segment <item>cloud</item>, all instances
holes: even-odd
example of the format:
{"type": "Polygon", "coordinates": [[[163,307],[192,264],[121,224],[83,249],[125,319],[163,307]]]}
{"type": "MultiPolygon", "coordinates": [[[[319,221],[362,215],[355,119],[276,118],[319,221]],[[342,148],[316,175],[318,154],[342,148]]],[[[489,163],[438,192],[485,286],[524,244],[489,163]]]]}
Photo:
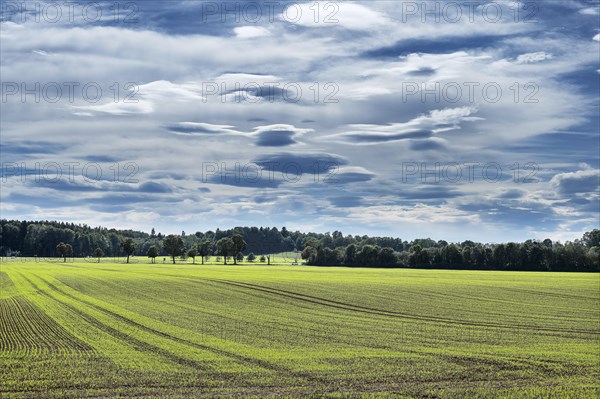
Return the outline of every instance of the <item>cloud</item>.
{"type": "MultiPolygon", "coordinates": [[[[292,104],[296,103],[302,100],[302,86],[299,82],[289,81],[277,75],[237,72],[229,72],[218,76],[203,84],[208,93],[216,94],[221,102],[232,103],[247,103],[254,104],[280,102],[292,104]]],[[[311,89],[307,86],[314,84],[314,81],[309,84],[305,84],[307,90],[311,89]]]]}
{"type": "Polygon", "coordinates": [[[600,34],[596,34],[593,38],[594,41],[599,41],[600,43],[600,34]]]}
{"type": "MultiPolygon", "coordinates": [[[[128,103],[109,102],[101,105],[85,106],[73,106],[72,109],[90,111],[98,113],[102,113],[116,115],[143,114],[149,114],[153,113],[155,108],[152,103],[148,102],[128,103]]],[[[89,116],[89,113],[77,111],[73,113],[80,116],[89,116]]]]}
{"type": "Polygon", "coordinates": [[[384,126],[364,126],[362,131],[351,131],[331,137],[341,138],[341,139],[351,143],[362,144],[375,144],[412,139],[426,138],[430,137],[434,134],[432,130],[424,130],[408,129],[395,133],[375,130],[379,128],[387,128],[384,126]]]}
{"type": "Polygon", "coordinates": [[[173,103],[182,102],[194,102],[205,101],[205,97],[202,94],[202,86],[194,83],[182,84],[178,84],[163,80],[160,80],[141,85],[131,83],[127,85],[125,93],[114,98],[114,92],[112,101],[105,102],[97,105],[72,106],[73,109],[82,111],[75,111],[79,115],[84,115],[90,112],[103,113],[116,115],[139,114],[147,114],[154,113],[158,105],[169,102],[173,103]]]}
{"type": "Polygon", "coordinates": [[[426,139],[420,140],[410,140],[410,149],[417,151],[439,151],[447,149],[447,141],[443,139],[434,137],[431,137],[426,139]]]}
{"type": "Polygon", "coordinates": [[[252,174],[250,173],[246,174],[242,173],[234,174],[216,174],[207,176],[203,182],[210,184],[225,185],[243,188],[254,188],[258,189],[273,188],[277,188],[285,181],[279,176],[274,176],[261,172],[262,173],[252,174]]]}
{"type": "Polygon", "coordinates": [[[507,189],[509,190],[504,190],[496,197],[503,199],[517,199],[522,198],[525,194],[525,192],[521,190],[515,189],[507,189]]]}
{"type": "Polygon", "coordinates": [[[347,159],[336,154],[324,153],[289,153],[264,154],[254,159],[252,162],[258,165],[264,170],[282,173],[286,175],[293,175],[298,176],[306,174],[321,175],[348,163],[347,159]]]}
{"type": "Polygon", "coordinates": [[[298,128],[292,125],[286,124],[280,124],[266,125],[254,127],[251,132],[243,132],[235,129],[235,126],[229,125],[219,125],[207,123],[191,122],[181,122],[175,124],[165,125],[164,128],[174,134],[186,136],[214,136],[218,135],[235,136],[240,136],[253,139],[255,140],[255,145],[261,147],[283,147],[298,144],[297,139],[301,136],[314,130],[312,129],[298,128]]]}
{"type": "Polygon", "coordinates": [[[267,84],[280,81],[281,77],[270,74],[249,73],[241,72],[228,72],[220,75],[215,78],[214,80],[221,88],[223,83],[225,83],[227,88],[234,87],[236,83],[241,86],[245,86],[249,84],[267,84]]]}
{"type": "Polygon", "coordinates": [[[255,82],[251,82],[249,83],[245,84],[243,88],[236,89],[232,89],[224,93],[222,97],[231,102],[246,102],[255,103],[265,99],[270,102],[279,101],[283,102],[294,103],[298,101],[296,94],[272,84],[259,84],[255,82]]]}
{"type": "Polygon", "coordinates": [[[140,204],[153,203],[160,204],[176,202],[178,200],[167,197],[162,197],[155,195],[144,195],[124,193],[124,194],[117,193],[115,194],[110,194],[88,198],[82,199],[81,202],[98,205],[125,206],[133,207],[140,204]]]}
{"type": "Polygon", "coordinates": [[[516,63],[519,64],[534,63],[543,61],[548,59],[552,59],[554,55],[541,51],[543,52],[528,53],[519,55],[516,60],[516,63]]]}
{"type": "Polygon", "coordinates": [[[184,135],[209,135],[224,134],[243,135],[243,133],[233,129],[235,126],[227,125],[219,125],[197,122],[182,122],[164,126],[165,129],[175,134],[184,135]]]}
{"type": "Polygon", "coordinates": [[[264,147],[279,147],[292,145],[298,143],[297,138],[304,134],[313,131],[313,129],[308,129],[296,128],[294,125],[280,124],[275,125],[259,126],[255,128],[252,135],[256,137],[256,145],[264,147]]]}
{"type": "Polygon", "coordinates": [[[59,153],[70,147],[68,144],[44,141],[20,140],[22,141],[5,141],[0,144],[0,151],[4,154],[10,154],[31,156],[35,155],[54,154],[59,153]]]}
{"type": "Polygon", "coordinates": [[[238,39],[249,39],[261,37],[270,36],[271,34],[269,30],[263,27],[255,26],[243,26],[234,28],[234,33],[238,39]]]}
{"type": "Polygon", "coordinates": [[[464,121],[472,121],[481,120],[481,118],[469,116],[477,110],[471,107],[462,107],[460,108],[450,108],[430,111],[429,115],[423,115],[415,118],[405,123],[395,123],[384,125],[377,125],[369,124],[349,126],[350,131],[330,136],[328,138],[338,141],[356,144],[378,144],[413,139],[427,139],[438,133],[453,130],[460,129],[460,123],[464,121]]]}
{"type": "Polygon", "coordinates": [[[417,185],[407,181],[404,185],[401,190],[396,190],[391,194],[388,192],[381,192],[380,202],[389,205],[406,205],[417,200],[423,202],[430,203],[444,203],[451,199],[460,197],[464,195],[457,187],[445,185],[441,185],[440,183],[434,183],[426,185],[417,185]]]}
{"type": "Polygon", "coordinates": [[[527,206],[521,203],[519,206],[512,206],[496,203],[491,203],[487,201],[482,203],[473,202],[468,204],[460,205],[457,208],[464,212],[475,215],[483,221],[487,223],[506,225],[511,227],[520,226],[520,228],[530,228],[536,226],[541,227],[556,226],[557,222],[552,216],[553,212],[551,207],[538,204],[531,204],[527,206]]]}
{"type": "Polygon", "coordinates": [[[137,223],[150,222],[155,221],[160,218],[160,214],[156,212],[151,211],[145,212],[131,211],[127,211],[129,212],[124,212],[125,220],[137,223]]]}
{"type": "Polygon", "coordinates": [[[352,196],[338,196],[332,197],[327,198],[328,200],[333,206],[341,208],[346,208],[363,206],[365,205],[364,201],[362,197],[352,196]]]}
{"type": "Polygon", "coordinates": [[[407,74],[411,76],[417,76],[428,77],[434,75],[436,70],[435,68],[423,66],[411,71],[408,71],[407,74]]]}
{"type": "Polygon", "coordinates": [[[97,192],[101,190],[101,186],[89,183],[85,184],[74,182],[64,179],[58,179],[54,180],[54,176],[44,179],[35,180],[26,182],[28,187],[42,188],[54,190],[62,192],[97,192]]]}
{"type": "Polygon", "coordinates": [[[582,170],[574,172],[556,174],[551,180],[551,185],[556,189],[559,194],[566,195],[582,194],[598,192],[600,189],[600,169],[592,169],[590,170],[582,170]]]}
{"type": "Polygon", "coordinates": [[[370,223],[392,224],[403,223],[411,223],[425,225],[438,224],[471,223],[475,223],[480,220],[479,216],[473,212],[457,209],[447,205],[433,205],[417,204],[404,206],[396,205],[382,205],[352,208],[352,212],[348,216],[354,220],[370,223]]]}
{"type": "Polygon", "coordinates": [[[120,158],[114,156],[106,155],[87,155],[89,156],[84,156],[83,159],[91,162],[104,163],[115,163],[121,160],[120,158]]]}
{"type": "Polygon", "coordinates": [[[54,208],[69,207],[76,205],[74,199],[68,197],[70,195],[54,196],[55,197],[44,195],[37,195],[18,193],[10,193],[3,202],[6,200],[21,205],[26,205],[39,206],[39,204],[44,204],[44,207],[50,207],[54,208]]]}
{"type": "Polygon", "coordinates": [[[313,3],[293,3],[282,12],[282,20],[306,27],[328,27],[332,28],[337,27],[342,27],[347,29],[360,31],[367,30],[372,30],[384,24],[390,24],[391,20],[387,16],[364,5],[354,3],[342,2],[320,4],[315,10],[313,3]]]}
{"type": "Polygon", "coordinates": [[[458,39],[454,37],[434,39],[417,39],[413,38],[409,39],[403,39],[391,45],[367,50],[361,55],[366,58],[391,58],[396,59],[402,56],[408,56],[412,54],[418,54],[426,47],[431,54],[451,53],[461,51],[473,47],[474,41],[482,46],[491,46],[501,38],[494,36],[486,36],[484,37],[475,39],[471,38],[458,39]]]}
{"type": "Polygon", "coordinates": [[[138,191],[142,192],[151,193],[170,193],[173,191],[170,187],[166,185],[161,183],[151,182],[145,182],[139,186],[138,191]]]}
{"type": "Polygon", "coordinates": [[[362,167],[349,167],[342,167],[332,168],[323,178],[323,182],[327,184],[331,184],[335,185],[340,184],[345,184],[366,182],[372,180],[376,175],[362,167]]]}
{"type": "Polygon", "coordinates": [[[48,174],[41,178],[38,173],[32,173],[37,179],[23,180],[25,187],[32,188],[50,189],[62,192],[76,192],[97,194],[109,192],[132,193],[166,194],[173,192],[172,188],[162,183],[149,181],[136,185],[130,183],[116,182],[109,180],[97,180],[83,179],[80,174],[74,173],[72,175],[48,174]]]}
{"type": "Polygon", "coordinates": [[[585,15],[587,15],[596,16],[600,14],[598,8],[588,7],[590,8],[585,8],[580,10],[579,13],[585,15]]]}

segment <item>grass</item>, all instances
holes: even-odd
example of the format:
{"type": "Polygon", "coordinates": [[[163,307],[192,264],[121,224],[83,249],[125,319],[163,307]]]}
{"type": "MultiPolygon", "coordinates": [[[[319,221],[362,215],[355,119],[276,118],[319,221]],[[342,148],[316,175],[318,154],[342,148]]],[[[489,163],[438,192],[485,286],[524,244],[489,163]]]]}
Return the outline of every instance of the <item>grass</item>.
{"type": "Polygon", "coordinates": [[[148,264],[146,259],[135,257],[130,265],[108,261],[78,260],[71,262],[6,260],[0,264],[0,396],[45,398],[80,397],[164,397],[267,396],[449,398],[595,398],[600,395],[600,278],[599,274],[322,268],[287,266],[294,260],[279,256],[270,267],[259,263],[230,266],[211,264],[148,264]]]}

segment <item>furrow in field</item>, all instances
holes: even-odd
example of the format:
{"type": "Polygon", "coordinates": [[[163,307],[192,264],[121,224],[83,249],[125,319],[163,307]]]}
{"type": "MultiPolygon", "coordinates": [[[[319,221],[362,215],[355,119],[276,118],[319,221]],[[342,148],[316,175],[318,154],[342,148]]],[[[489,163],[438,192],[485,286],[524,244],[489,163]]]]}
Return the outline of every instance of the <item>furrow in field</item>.
{"type": "Polygon", "coordinates": [[[30,301],[22,294],[9,277],[4,271],[1,276],[3,289],[9,291],[10,296],[0,299],[0,314],[5,323],[0,324],[0,347],[10,350],[21,351],[25,353],[53,352],[66,351],[71,352],[92,351],[91,347],[71,334],[40,308],[30,301]]]}
{"type": "MultiPolygon", "coordinates": [[[[141,340],[139,340],[112,327],[103,323],[94,317],[86,313],[74,306],[59,299],[39,288],[35,283],[25,276],[22,276],[38,293],[75,313],[84,320],[98,329],[107,333],[111,336],[127,343],[133,346],[144,350],[151,353],[157,354],[175,363],[197,369],[207,369],[205,365],[199,362],[178,356],[166,350],[141,340]]],[[[64,295],[69,297],[69,295],[64,295]]]]}
{"type": "MultiPolygon", "coordinates": [[[[260,367],[275,372],[281,372],[310,380],[320,380],[319,378],[307,373],[300,373],[271,363],[267,361],[238,354],[218,348],[201,344],[177,337],[170,334],[139,323],[126,317],[81,298],[76,297],[62,290],[43,278],[38,276],[50,289],[73,300],[84,304],[108,315],[122,322],[157,336],[188,346],[211,352],[215,354],[236,360],[245,363],[260,367]]],[[[166,353],[173,355],[170,351],[166,353]]]]}
{"type": "MultiPolygon", "coordinates": [[[[405,293],[413,293],[420,296],[426,295],[435,299],[446,301],[450,298],[455,298],[464,301],[468,301],[487,302],[499,304],[503,306],[508,305],[513,305],[520,306],[524,305],[523,301],[514,300],[514,296],[511,296],[510,299],[506,298],[487,297],[482,293],[477,295],[470,292],[467,294],[459,294],[451,293],[447,291],[442,293],[438,292],[429,292],[425,295],[422,290],[412,290],[402,286],[402,291],[405,293]]],[[[530,301],[526,303],[527,307],[533,307],[550,308],[554,310],[558,309],[573,310],[573,306],[563,305],[558,305],[554,303],[536,303],[530,301]]],[[[495,313],[493,314],[489,312],[485,314],[502,317],[506,317],[506,313],[495,313]]],[[[535,317],[542,319],[547,316],[543,314],[541,315],[536,315],[535,317]]],[[[591,309],[577,309],[583,311],[591,311],[591,309]]],[[[451,303],[458,302],[453,300],[451,303]]],[[[577,297],[580,299],[584,297],[577,297]]]]}
{"type": "MultiPolygon", "coordinates": [[[[177,308],[184,309],[194,312],[199,312],[211,316],[217,316],[221,319],[226,320],[232,323],[244,322],[255,327],[267,328],[274,325],[282,331],[290,332],[285,328],[290,325],[280,321],[269,320],[269,324],[265,325],[263,320],[249,320],[226,316],[218,310],[211,311],[179,301],[168,300],[160,297],[154,294],[148,294],[146,291],[135,288],[134,284],[127,286],[128,292],[132,293],[135,298],[144,298],[152,301],[157,304],[161,304],[160,308],[164,305],[177,308]]],[[[323,340],[330,342],[343,343],[352,346],[356,346],[356,342],[346,339],[342,339],[342,332],[337,330],[335,334],[328,335],[318,328],[303,326],[301,330],[304,333],[319,335],[323,340]]],[[[107,280],[90,278],[98,284],[101,284],[106,287],[111,287],[112,290],[117,291],[122,290],[123,286],[107,280]]],[[[190,284],[193,286],[200,284],[205,285],[204,281],[200,282],[195,279],[180,278],[171,277],[175,280],[184,284],[190,284]]],[[[362,346],[372,348],[385,349],[389,347],[381,343],[370,343],[366,346],[363,342],[362,346]]],[[[312,321],[315,315],[315,306],[308,306],[305,308],[313,311],[307,313],[312,321]]],[[[64,280],[57,278],[61,283],[76,291],[80,291],[64,280]]],[[[214,285],[220,289],[221,285],[214,285]]]]}
{"type": "Polygon", "coordinates": [[[320,305],[337,309],[372,315],[412,320],[463,326],[504,329],[511,330],[517,329],[534,331],[549,335],[573,334],[590,335],[600,335],[600,331],[577,329],[568,329],[544,327],[513,323],[500,324],[500,323],[469,321],[433,316],[427,316],[419,315],[403,312],[398,312],[356,305],[352,304],[280,289],[237,281],[199,277],[194,276],[186,277],[170,274],[164,274],[164,275],[181,279],[218,283],[253,291],[263,292],[269,294],[296,300],[307,303],[320,305]]]}
{"type": "MultiPolygon", "coordinates": [[[[226,316],[216,310],[211,310],[188,304],[184,302],[170,300],[158,297],[144,289],[135,288],[136,286],[132,284],[127,286],[127,292],[134,293],[135,298],[141,299],[143,298],[149,301],[188,310],[193,312],[200,313],[210,316],[215,316],[221,319],[226,319],[233,322],[237,320],[237,319],[226,316]]],[[[95,281],[100,284],[117,292],[124,289],[123,284],[118,284],[108,279],[90,278],[87,282],[95,281]]],[[[75,287],[64,279],[57,277],[60,282],[75,291],[82,291],[75,287]]],[[[182,279],[177,278],[177,282],[181,282],[182,279]]]]}
{"type": "Polygon", "coordinates": [[[43,351],[92,351],[92,348],[72,335],[28,300],[22,297],[14,297],[0,300],[0,314],[5,321],[0,326],[0,350],[13,351],[22,351],[29,353],[43,351]]]}
{"type": "MultiPolygon", "coordinates": [[[[185,303],[185,302],[166,299],[138,288],[134,284],[127,286],[127,291],[133,294],[136,299],[144,299],[159,304],[161,309],[165,306],[170,308],[183,309],[195,313],[200,313],[204,316],[215,318],[224,322],[236,325],[236,323],[243,322],[256,328],[265,328],[261,320],[250,320],[229,316],[223,313],[221,309],[208,310],[207,308],[203,308],[185,303]]],[[[97,284],[101,284],[105,287],[109,287],[115,291],[124,290],[123,286],[107,280],[97,279],[90,279],[97,281],[97,284]]],[[[191,280],[180,278],[172,278],[181,284],[188,284],[195,287],[199,284],[197,280],[191,280]]],[[[283,330],[289,325],[271,320],[269,326],[276,325],[283,330]]],[[[58,278],[61,283],[76,291],[80,291],[62,279],[58,278]]],[[[333,340],[337,342],[342,342],[337,335],[334,337],[327,336],[328,340],[333,340]]],[[[320,330],[307,328],[314,333],[320,332],[320,330]]],[[[306,330],[307,326],[302,329],[306,330]]],[[[314,316],[313,312],[310,316],[314,316]]],[[[310,309],[314,309],[312,306],[310,309]]],[[[323,337],[326,337],[324,333],[323,337]]]]}
{"type": "Polygon", "coordinates": [[[523,292],[523,293],[536,295],[544,297],[550,296],[558,298],[571,299],[583,300],[588,301],[592,300],[592,301],[600,299],[598,296],[594,297],[589,297],[570,294],[542,291],[530,290],[521,288],[509,287],[503,287],[500,289],[516,292],[523,292]]]}
{"type": "Polygon", "coordinates": [[[284,290],[253,284],[221,279],[205,279],[205,280],[242,288],[266,293],[330,307],[344,310],[357,312],[389,317],[396,317],[431,322],[480,327],[492,327],[506,329],[531,329],[537,331],[552,333],[570,333],[600,335],[600,331],[595,331],[572,329],[548,328],[543,327],[514,324],[485,323],[464,321],[432,316],[425,316],[417,315],[401,312],[397,312],[362,306],[327,299],[295,292],[284,290]]]}

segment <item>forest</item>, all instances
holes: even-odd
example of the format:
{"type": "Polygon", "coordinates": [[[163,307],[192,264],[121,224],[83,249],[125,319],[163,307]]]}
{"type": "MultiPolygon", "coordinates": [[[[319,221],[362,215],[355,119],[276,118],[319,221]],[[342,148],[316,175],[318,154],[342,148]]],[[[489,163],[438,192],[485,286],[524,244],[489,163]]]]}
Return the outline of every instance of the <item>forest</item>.
{"type": "Polygon", "coordinates": [[[210,231],[166,236],[154,230],[147,232],[114,229],[54,221],[23,221],[2,219],[0,223],[0,252],[1,256],[48,257],[108,257],[139,256],[153,258],[169,255],[173,260],[199,256],[204,260],[212,255],[223,257],[224,264],[231,259],[235,262],[253,262],[258,259],[256,255],[270,255],[285,252],[297,252],[308,265],[325,266],[376,267],[386,268],[401,267],[446,269],[556,271],[600,271],[600,230],[596,229],[573,241],[529,240],[522,242],[494,243],[479,243],[471,241],[453,243],[442,240],[437,241],[427,238],[408,241],[393,237],[374,237],[354,235],[345,235],[338,230],[331,233],[308,233],[273,227],[238,227],[231,229],[210,231]]]}

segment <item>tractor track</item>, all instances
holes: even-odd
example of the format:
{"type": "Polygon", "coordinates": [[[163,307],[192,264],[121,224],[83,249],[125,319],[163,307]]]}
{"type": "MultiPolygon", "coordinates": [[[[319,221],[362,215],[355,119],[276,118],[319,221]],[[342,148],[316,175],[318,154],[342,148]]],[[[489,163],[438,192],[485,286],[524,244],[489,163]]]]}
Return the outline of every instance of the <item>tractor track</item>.
{"type": "Polygon", "coordinates": [[[243,283],[229,280],[217,279],[203,279],[205,280],[227,285],[284,297],[344,310],[382,316],[404,318],[422,321],[443,323],[457,325],[463,325],[477,327],[489,327],[505,329],[528,329],[551,333],[566,333],[585,334],[600,335],[600,331],[591,331],[571,329],[557,329],[533,326],[519,325],[510,325],[495,323],[483,323],[462,321],[438,317],[428,317],[399,312],[385,310],[346,303],[294,292],[248,283],[243,283]]]}
{"type": "MultiPolygon", "coordinates": [[[[266,361],[236,354],[231,352],[183,339],[138,323],[121,315],[90,302],[65,292],[43,278],[39,276],[36,276],[47,284],[50,289],[73,300],[84,304],[117,319],[122,322],[150,333],[181,344],[210,352],[242,362],[247,364],[251,364],[278,373],[283,373],[312,381],[327,382],[310,374],[297,372],[283,367],[274,365],[266,361]]],[[[127,341],[131,340],[133,344],[147,348],[151,352],[156,352],[177,363],[197,368],[206,369],[204,365],[196,361],[178,356],[166,350],[136,339],[113,328],[102,323],[93,317],[88,315],[71,305],[52,297],[52,299],[61,303],[85,318],[94,320],[91,324],[104,326],[112,332],[106,331],[117,338],[122,339],[127,341]]],[[[33,285],[37,291],[49,296],[48,294],[41,290],[27,278],[23,276],[29,282],[33,285]]]]}
{"type": "Polygon", "coordinates": [[[144,341],[139,340],[112,327],[103,323],[72,305],[60,300],[41,289],[27,277],[22,275],[22,276],[29,284],[33,286],[37,293],[51,300],[68,309],[95,327],[120,340],[126,342],[136,348],[140,348],[149,353],[158,354],[175,363],[198,369],[207,369],[204,365],[198,362],[178,356],[168,351],[156,346],[150,344],[144,341]]]}

